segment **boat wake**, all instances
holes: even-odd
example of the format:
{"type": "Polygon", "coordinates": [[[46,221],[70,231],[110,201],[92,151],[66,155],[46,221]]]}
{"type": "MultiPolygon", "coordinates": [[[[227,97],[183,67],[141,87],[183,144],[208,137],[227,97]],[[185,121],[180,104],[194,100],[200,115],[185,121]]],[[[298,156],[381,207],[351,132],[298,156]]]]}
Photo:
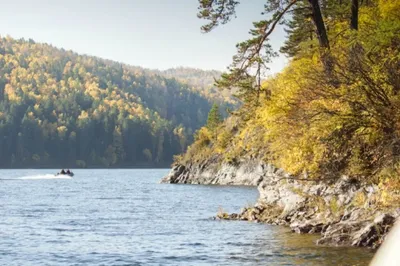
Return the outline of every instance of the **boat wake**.
{"type": "Polygon", "coordinates": [[[60,175],[47,174],[43,175],[39,175],[25,176],[17,178],[14,179],[21,180],[35,180],[52,179],[71,179],[71,177],[67,175],[60,175]]]}

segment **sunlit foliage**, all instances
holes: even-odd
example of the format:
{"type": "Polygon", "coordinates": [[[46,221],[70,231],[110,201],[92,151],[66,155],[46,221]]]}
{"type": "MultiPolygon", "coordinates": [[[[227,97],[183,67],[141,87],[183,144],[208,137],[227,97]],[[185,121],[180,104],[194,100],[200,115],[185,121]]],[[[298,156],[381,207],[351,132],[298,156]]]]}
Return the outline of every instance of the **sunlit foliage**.
{"type": "Polygon", "coordinates": [[[219,154],[223,161],[234,163],[244,158],[260,158],[276,165],[295,175],[301,175],[310,178],[336,178],[343,174],[378,182],[399,178],[398,171],[400,160],[400,20],[399,12],[400,1],[360,1],[357,17],[355,18],[350,1],[340,1],[328,0],[321,6],[330,46],[328,52],[322,53],[314,34],[315,30],[307,17],[307,1],[298,0],[292,12],[301,7],[292,18],[287,18],[286,24],[289,25],[288,38],[282,51],[293,57],[287,67],[279,74],[263,82],[258,105],[245,104],[235,115],[236,119],[228,119],[219,129],[220,135],[217,139],[198,136],[197,142],[192,145],[187,155],[179,158],[186,161],[195,148],[198,155],[203,148],[207,154],[219,154]],[[226,139],[227,131],[231,133],[230,145],[220,145],[219,139],[226,139]],[[329,54],[329,68],[327,72],[326,59],[329,54]],[[357,28],[353,22],[357,18],[357,28]]]}
{"type": "Polygon", "coordinates": [[[93,57],[79,55],[70,51],[55,48],[50,45],[6,37],[0,39],[0,167],[40,166],[80,167],[99,166],[169,165],[174,154],[184,151],[192,139],[193,132],[206,122],[208,112],[211,106],[212,95],[201,93],[202,87],[185,84],[173,78],[166,78],[160,72],[147,70],[93,57]]]}

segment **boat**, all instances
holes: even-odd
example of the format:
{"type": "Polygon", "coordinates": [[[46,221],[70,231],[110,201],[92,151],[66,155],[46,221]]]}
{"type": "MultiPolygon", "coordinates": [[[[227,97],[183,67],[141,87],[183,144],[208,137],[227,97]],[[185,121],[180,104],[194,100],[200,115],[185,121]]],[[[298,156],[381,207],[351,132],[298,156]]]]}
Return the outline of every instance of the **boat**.
{"type": "Polygon", "coordinates": [[[64,173],[66,174],[59,173],[56,173],[56,176],[62,175],[65,176],[73,177],[74,175],[74,173],[72,172],[68,173],[64,173]]]}

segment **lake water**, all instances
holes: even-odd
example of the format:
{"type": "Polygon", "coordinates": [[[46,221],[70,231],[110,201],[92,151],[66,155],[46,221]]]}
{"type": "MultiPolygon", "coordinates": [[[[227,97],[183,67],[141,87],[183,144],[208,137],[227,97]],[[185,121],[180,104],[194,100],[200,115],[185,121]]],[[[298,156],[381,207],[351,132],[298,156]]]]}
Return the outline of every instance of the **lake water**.
{"type": "Polygon", "coordinates": [[[314,245],[315,236],[293,234],[287,228],[247,222],[231,221],[218,221],[211,219],[221,208],[230,212],[238,212],[241,207],[255,203],[258,194],[257,189],[246,187],[183,185],[157,184],[161,177],[167,173],[168,169],[138,170],[98,170],[76,170],[73,178],[54,178],[53,174],[58,170],[0,170],[0,265],[367,265],[373,254],[367,249],[320,247],[314,245]]]}

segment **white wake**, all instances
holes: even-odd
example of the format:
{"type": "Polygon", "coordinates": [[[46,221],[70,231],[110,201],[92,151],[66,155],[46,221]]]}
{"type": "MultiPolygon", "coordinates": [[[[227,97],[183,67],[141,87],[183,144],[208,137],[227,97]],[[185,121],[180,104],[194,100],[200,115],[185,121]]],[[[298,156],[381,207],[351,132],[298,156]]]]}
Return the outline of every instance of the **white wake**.
{"type": "Polygon", "coordinates": [[[71,177],[67,175],[58,175],[50,174],[46,174],[44,175],[37,175],[25,176],[17,178],[15,179],[24,180],[35,180],[52,179],[71,179],[71,177]]]}

